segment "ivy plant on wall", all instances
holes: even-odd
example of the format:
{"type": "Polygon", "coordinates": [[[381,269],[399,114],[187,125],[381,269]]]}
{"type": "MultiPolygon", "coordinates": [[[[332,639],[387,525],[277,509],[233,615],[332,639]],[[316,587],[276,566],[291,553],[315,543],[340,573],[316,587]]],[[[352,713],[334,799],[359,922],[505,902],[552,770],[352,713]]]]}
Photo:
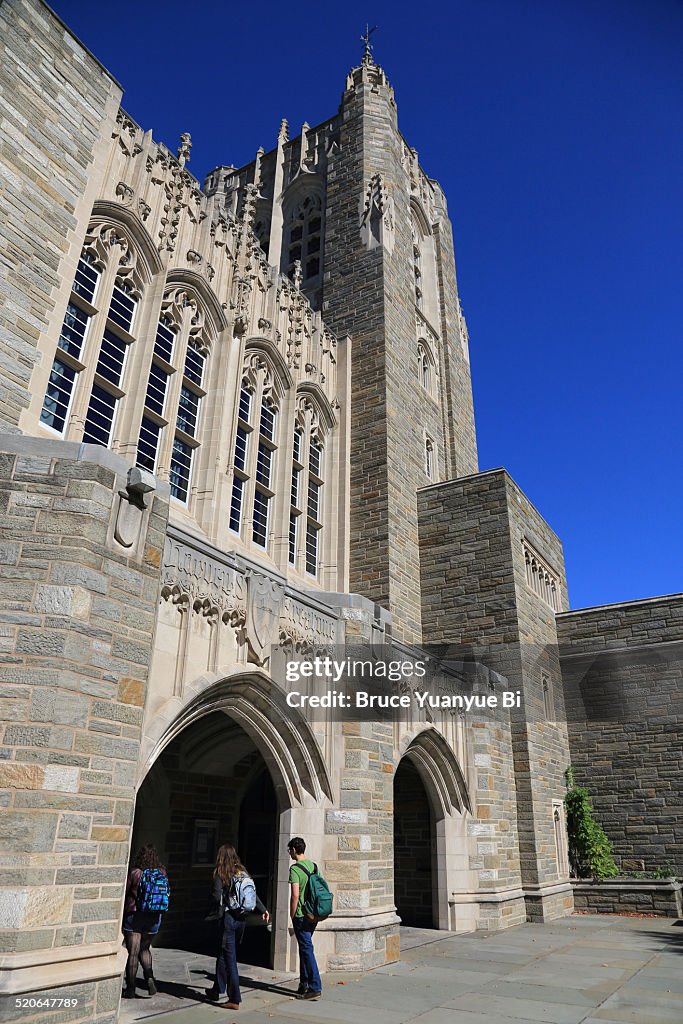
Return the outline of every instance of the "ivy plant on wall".
{"type": "Polygon", "coordinates": [[[587,788],[576,785],[572,766],[565,771],[565,777],[568,789],[564,799],[566,812],[570,863],[573,875],[578,878],[591,877],[597,881],[616,876],[619,872],[613,857],[612,845],[603,829],[594,818],[592,800],[587,788]]]}

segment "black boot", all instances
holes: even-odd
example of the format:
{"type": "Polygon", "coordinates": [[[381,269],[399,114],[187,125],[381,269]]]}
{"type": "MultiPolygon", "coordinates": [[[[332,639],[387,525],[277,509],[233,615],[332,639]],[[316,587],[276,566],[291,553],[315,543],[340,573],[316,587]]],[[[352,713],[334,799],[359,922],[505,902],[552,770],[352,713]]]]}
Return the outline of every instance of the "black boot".
{"type": "Polygon", "coordinates": [[[127,999],[131,999],[136,998],[136,989],[134,984],[132,985],[127,985],[122,994],[122,998],[127,999]]]}
{"type": "Polygon", "coordinates": [[[153,996],[157,994],[157,989],[152,970],[148,971],[143,971],[144,977],[147,984],[147,989],[150,996],[153,996]]]}

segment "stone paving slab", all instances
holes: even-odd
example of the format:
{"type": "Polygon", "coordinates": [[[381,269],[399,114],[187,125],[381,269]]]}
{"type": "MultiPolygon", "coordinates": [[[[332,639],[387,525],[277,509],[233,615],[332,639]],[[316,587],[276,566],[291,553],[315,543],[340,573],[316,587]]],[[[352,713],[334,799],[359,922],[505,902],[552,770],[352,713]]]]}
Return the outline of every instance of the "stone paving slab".
{"type": "Polygon", "coordinates": [[[544,1001],[495,995],[490,992],[463,994],[443,1005],[458,1011],[458,1015],[464,1010],[483,1014],[495,1014],[501,1021],[510,1018],[515,1020],[541,1022],[549,1024],[579,1024],[587,1016],[585,1007],[559,1002],[553,996],[552,1000],[547,997],[544,1001]]]}
{"type": "MultiPolygon", "coordinates": [[[[534,1001],[547,1002],[549,998],[548,986],[540,986],[517,982],[506,979],[499,980],[487,990],[493,995],[507,999],[521,999],[534,1001]]],[[[588,991],[565,987],[558,981],[558,985],[552,989],[552,999],[564,1005],[574,1005],[582,1009],[584,1015],[602,1003],[604,996],[600,993],[595,994],[588,991]]]]}
{"type": "Polygon", "coordinates": [[[368,973],[327,974],[324,978],[323,1000],[305,1003],[284,995],[296,987],[296,977],[250,967],[242,968],[244,1001],[239,1013],[222,1010],[210,1004],[197,1002],[198,993],[210,984],[213,968],[212,958],[156,950],[156,973],[166,993],[155,998],[124,1005],[123,1024],[146,1020],[148,1024],[234,1024],[294,1024],[476,1024],[683,1024],[683,932],[671,919],[637,919],[589,915],[568,918],[548,926],[527,924],[503,933],[459,935],[425,932],[420,946],[418,930],[412,929],[401,961],[368,973]]]}

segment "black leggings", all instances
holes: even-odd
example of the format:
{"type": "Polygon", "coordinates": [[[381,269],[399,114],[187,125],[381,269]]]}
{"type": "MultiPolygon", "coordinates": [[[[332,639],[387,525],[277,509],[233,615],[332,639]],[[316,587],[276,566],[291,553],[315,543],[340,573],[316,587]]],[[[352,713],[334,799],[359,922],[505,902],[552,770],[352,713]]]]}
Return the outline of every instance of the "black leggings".
{"type": "Polygon", "coordinates": [[[153,936],[148,933],[130,932],[125,932],[124,937],[128,955],[125,973],[126,984],[127,988],[134,988],[138,971],[138,965],[142,965],[144,977],[152,976],[152,955],[151,944],[153,936]]]}

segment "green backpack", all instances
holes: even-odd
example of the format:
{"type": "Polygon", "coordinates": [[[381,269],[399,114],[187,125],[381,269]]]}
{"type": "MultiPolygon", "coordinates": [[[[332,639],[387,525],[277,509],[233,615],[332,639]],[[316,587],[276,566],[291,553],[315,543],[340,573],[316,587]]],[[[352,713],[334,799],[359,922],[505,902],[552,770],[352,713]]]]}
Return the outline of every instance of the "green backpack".
{"type": "Polygon", "coordinates": [[[304,899],[302,905],[304,916],[311,920],[318,922],[330,916],[333,908],[333,896],[323,876],[319,872],[316,863],[312,872],[298,862],[298,866],[308,877],[304,899]]]}

